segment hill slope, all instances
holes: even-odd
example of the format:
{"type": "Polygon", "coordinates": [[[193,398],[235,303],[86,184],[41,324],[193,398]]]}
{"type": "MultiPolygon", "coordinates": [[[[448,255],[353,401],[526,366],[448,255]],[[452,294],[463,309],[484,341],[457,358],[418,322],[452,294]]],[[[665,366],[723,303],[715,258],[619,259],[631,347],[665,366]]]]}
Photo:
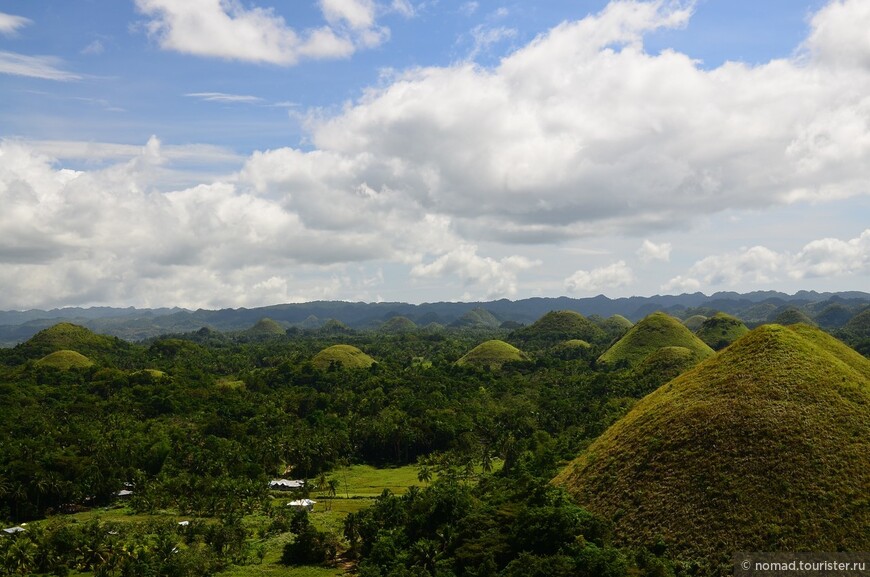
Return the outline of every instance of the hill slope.
{"type": "Polygon", "coordinates": [[[57,351],[71,350],[93,359],[111,362],[112,359],[131,350],[132,345],[115,337],[96,334],[84,327],[70,323],[60,323],[39,332],[27,341],[14,348],[10,356],[19,360],[38,359],[57,351]]]}
{"type": "Polygon", "coordinates": [[[625,363],[629,366],[635,366],[650,354],[663,347],[684,347],[694,354],[697,360],[702,360],[714,354],[713,350],[689,331],[680,321],[664,313],[657,312],[651,314],[632,327],[625,335],[603,354],[598,359],[600,363],[612,365],[625,363]]]}
{"type": "Polygon", "coordinates": [[[695,332],[696,336],[713,349],[719,350],[730,344],[750,331],[743,322],[735,317],[721,312],[703,321],[699,329],[695,332]]]}
{"type": "Polygon", "coordinates": [[[65,370],[87,368],[95,364],[89,358],[75,351],[69,350],[60,350],[47,355],[34,363],[38,366],[51,367],[58,369],[65,370]]]}
{"type": "Polygon", "coordinates": [[[685,559],[714,559],[725,564],[733,551],[817,550],[869,550],[870,538],[870,362],[818,329],[802,325],[791,327],[764,325],[754,330],[728,348],[648,395],[608,430],[554,480],[567,488],[584,506],[613,520],[617,539],[624,544],[648,545],[661,538],[672,554],[685,559]]]}
{"type": "Polygon", "coordinates": [[[322,370],[326,370],[334,363],[346,369],[367,368],[375,363],[374,359],[356,347],[349,345],[340,344],[328,347],[316,354],[312,360],[312,364],[322,370]]]}
{"type": "Polygon", "coordinates": [[[455,363],[460,366],[468,366],[498,368],[508,362],[528,360],[528,356],[520,350],[513,346],[501,340],[491,340],[480,344],[467,353],[455,363]]]}
{"type": "Polygon", "coordinates": [[[550,346],[569,340],[583,340],[589,342],[602,341],[605,337],[605,333],[601,328],[581,314],[573,311],[562,310],[549,312],[529,326],[514,331],[511,335],[511,340],[526,345],[543,346],[550,346]]]}

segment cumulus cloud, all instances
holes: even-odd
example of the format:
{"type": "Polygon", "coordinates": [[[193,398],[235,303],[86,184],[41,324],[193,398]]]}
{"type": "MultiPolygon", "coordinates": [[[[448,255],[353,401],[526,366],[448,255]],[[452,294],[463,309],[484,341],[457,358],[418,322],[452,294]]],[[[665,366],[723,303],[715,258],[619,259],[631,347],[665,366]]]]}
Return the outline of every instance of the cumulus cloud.
{"type": "Polygon", "coordinates": [[[21,28],[32,23],[30,19],[20,16],[0,12],[0,34],[9,36],[14,34],[21,28]]]}
{"type": "Polygon", "coordinates": [[[439,278],[456,276],[460,278],[466,288],[472,287],[482,293],[483,298],[493,298],[516,295],[517,290],[517,273],[535,266],[539,263],[520,256],[511,256],[498,260],[477,255],[477,246],[464,244],[442,255],[429,264],[417,264],[411,270],[411,278],[439,278]]]}
{"type": "Polygon", "coordinates": [[[659,261],[668,262],[670,259],[670,253],[672,249],[671,243],[665,243],[657,244],[645,239],[636,253],[638,255],[642,262],[659,261]]]}
{"type": "MultiPolygon", "coordinates": [[[[374,89],[337,116],[309,120],[313,143],[320,149],[347,156],[368,153],[386,163],[402,166],[404,178],[389,183],[487,240],[546,241],[604,233],[640,234],[693,223],[699,216],[731,209],[756,209],[805,200],[824,201],[870,192],[870,178],[864,161],[870,153],[870,70],[841,71],[821,57],[776,60],[755,67],[731,61],[713,70],[701,69],[691,56],[668,50],[654,56],[643,51],[643,35],[652,31],[688,25],[691,10],[667,2],[613,2],[599,14],[561,24],[489,69],[471,64],[409,70],[384,87],[374,89]]],[[[841,3],[866,30],[870,25],[860,2],[841,3]]],[[[813,21],[820,27],[827,21],[821,17],[813,21]]]]}
{"type": "Polygon", "coordinates": [[[811,241],[795,253],[774,251],[763,246],[757,246],[723,254],[706,257],[695,263],[686,274],[677,276],[661,287],[664,291],[696,290],[704,286],[720,286],[739,287],[749,285],[764,285],[789,279],[826,278],[870,274],[870,228],[854,239],[844,240],[833,238],[827,238],[811,241]]]}
{"type": "Polygon", "coordinates": [[[613,264],[588,271],[584,270],[578,270],[564,281],[565,289],[571,293],[589,293],[615,289],[627,286],[634,282],[634,274],[624,261],[621,260],[613,264]]]}
{"type": "Polygon", "coordinates": [[[190,0],[183,2],[168,0],[135,0],[138,10],[150,19],[146,24],[147,31],[164,49],[200,56],[283,65],[293,65],[303,58],[342,58],[352,55],[358,48],[376,46],[388,38],[389,31],[375,23],[375,4],[370,0],[321,0],[320,6],[329,25],[300,32],[287,25],[286,21],[272,9],[255,6],[247,7],[237,0],[190,0]]]}
{"type": "MultiPolygon", "coordinates": [[[[358,276],[372,277],[372,266],[394,265],[418,283],[459,281],[471,295],[510,296],[520,291],[522,275],[538,262],[522,255],[527,246],[626,233],[640,239],[689,225],[712,213],[845,198],[870,193],[870,68],[860,65],[867,51],[860,41],[844,47],[830,30],[870,30],[865,1],[834,1],[812,18],[810,36],[795,57],[752,66],[733,61],[705,71],[688,55],[670,51],[649,55],[642,46],[645,33],[689,25],[690,6],[665,1],[612,3],[599,13],[559,25],[489,68],[468,62],[403,71],[369,91],[334,115],[313,114],[306,119],[311,149],[280,148],[233,159],[237,173],[175,186],[164,177],[180,154],[228,154],[218,149],[173,149],[156,141],[134,149],[96,143],[92,147],[112,164],[88,171],[69,171],[51,158],[87,157],[86,145],[64,142],[0,143],[0,232],[7,241],[0,252],[0,306],[103,302],[224,306],[362,292],[368,289],[347,276],[348,267],[363,267],[358,276]],[[483,254],[495,242],[499,256],[483,254]]],[[[247,61],[292,64],[301,58],[346,55],[382,34],[370,1],[323,1],[327,27],[297,33],[273,11],[230,0],[136,0],[154,37],[165,49],[247,61]]],[[[704,258],[665,285],[676,289],[867,273],[866,232],[855,240],[822,239],[790,254],[759,246],[704,258]]],[[[624,259],[606,267],[577,271],[562,283],[571,292],[603,291],[633,285],[635,275],[624,259]]],[[[671,247],[646,241],[636,253],[640,260],[666,261],[671,247]]],[[[44,78],[75,79],[55,61],[42,61],[44,78]]],[[[15,55],[32,76],[39,62],[15,55]]],[[[0,72],[9,73],[9,53],[0,53],[0,72]]]]}

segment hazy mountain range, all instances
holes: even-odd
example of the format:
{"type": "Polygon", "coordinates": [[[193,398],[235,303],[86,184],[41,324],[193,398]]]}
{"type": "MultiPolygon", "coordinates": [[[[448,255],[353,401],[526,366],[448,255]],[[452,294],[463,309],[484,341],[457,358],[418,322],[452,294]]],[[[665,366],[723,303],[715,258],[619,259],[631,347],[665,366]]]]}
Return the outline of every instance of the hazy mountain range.
{"type": "Polygon", "coordinates": [[[514,301],[504,299],[486,302],[445,302],[414,304],[395,302],[372,303],[329,301],[275,305],[266,307],[193,311],[179,308],[159,308],[151,309],[100,307],[17,311],[0,311],[0,344],[10,346],[27,339],[42,329],[62,321],[78,323],[95,331],[135,341],[150,338],[161,334],[194,331],[206,326],[221,331],[245,330],[262,318],[271,318],[286,327],[317,328],[332,318],[354,329],[374,329],[394,316],[404,316],[420,326],[436,323],[447,326],[464,324],[461,319],[474,309],[484,309],[500,322],[530,323],[552,310],[572,310],[587,316],[598,315],[604,317],[619,314],[635,322],[654,311],[661,310],[680,317],[722,311],[737,316],[749,325],[760,324],[772,320],[787,308],[798,308],[812,318],[832,306],[843,308],[845,312],[856,313],[870,304],[870,293],[856,291],[832,293],[800,291],[792,295],[773,291],[758,291],[748,293],[718,292],[708,296],[701,293],[611,299],[603,295],[586,298],[532,298],[514,301]]]}

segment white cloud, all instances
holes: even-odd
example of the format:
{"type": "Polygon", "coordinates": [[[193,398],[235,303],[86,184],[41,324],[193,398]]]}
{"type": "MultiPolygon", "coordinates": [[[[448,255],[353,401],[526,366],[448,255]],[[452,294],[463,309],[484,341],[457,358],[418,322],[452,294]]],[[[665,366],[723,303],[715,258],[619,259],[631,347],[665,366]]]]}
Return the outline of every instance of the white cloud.
{"type": "Polygon", "coordinates": [[[657,244],[645,239],[640,247],[636,252],[642,262],[649,262],[654,260],[668,262],[670,259],[670,253],[672,249],[671,243],[665,243],[657,244]]]}
{"type": "Polygon", "coordinates": [[[157,40],[162,48],[192,55],[283,65],[293,65],[303,58],[347,58],[359,48],[376,46],[388,38],[389,30],[375,23],[375,4],[370,0],[321,0],[320,6],[326,19],[332,25],[299,32],[287,25],[284,19],[272,9],[255,6],[247,7],[238,0],[188,0],[181,2],[170,0],[135,0],[137,9],[151,19],[145,24],[149,34],[157,40]]]}
{"type": "Polygon", "coordinates": [[[184,96],[196,98],[209,102],[234,103],[255,103],[263,101],[258,96],[230,94],[218,92],[199,92],[197,93],[188,93],[184,96]]]}
{"type": "Polygon", "coordinates": [[[460,7],[460,12],[467,17],[469,17],[475,13],[479,8],[479,2],[473,1],[463,3],[460,7]]]}
{"type": "Polygon", "coordinates": [[[14,35],[18,29],[33,23],[30,19],[15,15],[0,12],[0,34],[7,35],[7,36],[14,35]]]}
{"type": "Polygon", "coordinates": [[[579,270],[566,279],[564,285],[567,291],[573,293],[584,293],[599,292],[629,286],[635,279],[634,274],[624,261],[621,260],[610,265],[588,271],[584,270],[579,270]]]}
{"type": "Polygon", "coordinates": [[[482,25],[478,25],[471,31],[471,35],[473,42],[473,47],[468,59],[473,60],[482,52],[486,52],[492,46],[509,39],[515,38],[517,34],[516,29],[504,27],[499,27],[493,28],[482,25]]]}
{"type": "Polygon", "coordinates": [[[320,0],[320,4],[322,11],[328,22],[339,25],[345,24],[354,29],[363,30],[370,28],[374,25],[375,19],[375,6],[373,0],[320,0]]]}
{"type": "MultiPolygon", "coordinates": [[[[517,273],[540,264],[520,256],[511,256],[498,260],[477,255],[477,246],[464,244],[437,258],[429,264],[416,264],[411,271],[411,278],[438,278],[456,276],[460,278],[466,288],[474,288],[481,291],[484,298],[496,298],[516,295],[517,289],[517,273]]],[[[472,296],[467,291],[464,296],[472,296]]]]}
{"type": "Polygon", "coordinates": [[[811,20],[812,31],[805,44],[812,57],[828,65],[850,67],[856,66],[870,68],[870,36],[867,32],[867,24],[870,20],[870,3],[863,0],[833,0],[815,14],[811,20]]]}
{"type": "Polygon", "coordinates": [[[695,263],[685,274],[675,277],[661,287],[664,291],[681,290],[695,290],[703,286],[712,287],[718,286],[743,287],[750,285],[766,285],[790,279],[825,278],[870,274],[870,229],[866,229],[857,238],[846,240],[827,238],[811,241],[795,253],[774,251],[762,245],[723,254],[706,257],[695,263]]]}
{"type": "Polygon", "coordinates": [[[98,39],[88,44],[86,47],[81,50],[81,53],[87,55],[98,55],[104,52],[105,48],[102,42],[98,39]]]}
{"type": "MultiPolygon", "coordinates": [[[[870,192],[870,178],[865,161],[870,152],[870,70],[852,70],[846,75],[819,58],[771,61],[754,67],[731,61],[713,70],[702,69],[690,56],[668,50],[653,56],[643,51],[643,34],[664,28],[686,26],[692,10],[664,2],[614,2],[599,14],[558,26],[489,69],[470,64],[409,70],[381,88],[374,88],[336,117],[309,119],[314,145],[339,156],[369,155],[378,162],[404,169],[386,184],[453,218],[456,228],[475,232],[476,240],[538,242],[611,233],[641,234],[689,225],[701,216],[731,209],[757,209],[806,200],[827,201],[870,192]]],[[[856,9],[853,16],[870,30],[870,20],[856,9]]]]}
{"type": "Polygon", "coordinates": [[[60,67],[62,63],[60,59],[50,56],[32,56],[4,51],[0,51],[0,74],[6,74],[61,81],[81,80],[80,76],[64,70],[60,67]]]}
{"type": "Polygon", "coordinates": [[[407,18],[415,16],[416,10],[409,0],[392,0],[391,7],[391,11],[398,13],[407,18]]]}

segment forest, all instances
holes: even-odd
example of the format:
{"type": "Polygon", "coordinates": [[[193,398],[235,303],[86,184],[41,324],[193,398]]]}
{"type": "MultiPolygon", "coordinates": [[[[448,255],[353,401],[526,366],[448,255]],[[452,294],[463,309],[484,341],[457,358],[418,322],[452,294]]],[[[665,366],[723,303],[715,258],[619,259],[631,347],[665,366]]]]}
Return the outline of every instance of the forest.
{"type": "MultiPolygon", "coordinates": [[[[529,326],[511,325],[501,328],[418,326],[394,318],[379,330],[359,331],[333,321],[314,329],[287,328],[265,318],[246,331],[220,332],[208,328],[132,343],[63,322],[14,347],[0,350],[0,428],[0,514],[14,531],[0,537],[0,574],[109,575],[247,575],[253,567],[274,575],[300,575],[298,566],[318,566],[335,574],[353,570],[363,576],[701,575],[730,573],[726,559],[671,548],[666,535],[651,532],[633,540],[622,539],[612,517],[583,508],[566,488],[550,480],[647,395],[715,352],[680,320],[657,312],[634,326],[623,317],[585,317],[575,312],[551,312],[529,326]],[[351,500],[347,474],[364,465],[385,473],[411,468],[415,482],[360,500],[351,500]],[[287,496],[269,489],[270,479],[305,479],[304,496],[317,495],[318,507],[329,507],[331,524],[316,523],[317,514],[285,506],[287,496]],[[341,502],[355,505],[339,513],[341,502]]],[[[710,344],[721,349],[749,329],[718,317],[710,344]]]]}

